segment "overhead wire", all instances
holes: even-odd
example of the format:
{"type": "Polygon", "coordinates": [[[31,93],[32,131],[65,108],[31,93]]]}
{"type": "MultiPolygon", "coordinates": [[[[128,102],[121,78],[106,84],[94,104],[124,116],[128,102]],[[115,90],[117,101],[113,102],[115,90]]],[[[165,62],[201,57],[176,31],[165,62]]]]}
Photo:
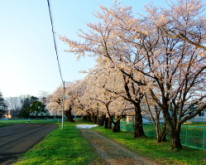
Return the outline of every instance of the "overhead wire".
{"type": "Polygon", "coordinates": [[[55,35],[54,26],[52,14],[50,2],[50,0],[47,0],[49,12],[51,26],[53,39],[54,49],[55,47],[55,52],[57,60],[59,73],[62,83],[64,82],[62,72],[60,63],[59,58],[59,53],[58,52],[56,39],[55,35]]]}
{"type": "Polygon", "coordinates": [[[50,0],[47,0],[48,7],[50,19],[51,27],[52,31],[53,41],[55,51],[58,67],[58,69],[61,81],[62,81],[63,90],[62,99],[62,130],[64,127],[64,109],[65,95],[66,89],[65,84],[65,80],[64,82],[63,77],[60,63],[59,59],[59,55],[57,47],[56,36],[55,38],[54,24],[53,20],[51,7],[50,2],[50,0]]]}

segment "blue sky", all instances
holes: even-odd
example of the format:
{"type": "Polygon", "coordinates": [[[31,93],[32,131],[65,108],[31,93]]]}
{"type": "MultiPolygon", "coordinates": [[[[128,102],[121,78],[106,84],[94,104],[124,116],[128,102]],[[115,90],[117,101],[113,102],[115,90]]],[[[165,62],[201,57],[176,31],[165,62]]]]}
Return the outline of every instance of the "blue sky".
{"type": "MultiPolygon", "coordinates": [[[[17,96],[27,94],[38,96],[41,90],[49,93],[53,92],[61,83],[58,70],[53,44],[51,29],[47,4],[47,0],[0,0],[0,20],[1,24],[0,29],[0,90],[3,94],[4,97],[17,96]]],[[[110,7],[113,3],[113,0],[106,0],[102,1],[94,0],[51,0],[52,12],[55,26],[55,30],[57,34],[57,42],[64,80],[70,82],[84,77],[86,75],[78,73],[79,71],[91,68],[96,64],[93,58],[83,58],[79,61],[77,61],[75,55],[63,51],[68,47],[58,39],[58,36],[66,36],[71,39],[78,40],[77,35],[79,29],[87,30],[86,23],[97,21],[93,14],[99,10],[99,5],[110,7]]],[[[156,5],[166,4],[164,0],[144,0],[139,1],[135,0],[119,0],[124,5],[133,6],[136,12],[142,13],[144,10],[144,5],[151,2],[156,5]]]]}

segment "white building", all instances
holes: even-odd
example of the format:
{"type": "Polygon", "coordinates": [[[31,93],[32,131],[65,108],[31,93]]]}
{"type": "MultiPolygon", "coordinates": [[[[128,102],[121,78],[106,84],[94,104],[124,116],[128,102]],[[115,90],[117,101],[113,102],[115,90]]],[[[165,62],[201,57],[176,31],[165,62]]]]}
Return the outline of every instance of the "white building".
{"type": "Polygon", "coordinates": [[[206,122],[206,110],[204,110],[201,112],[193,118],[189,120],[192,122],[206,122]]]}

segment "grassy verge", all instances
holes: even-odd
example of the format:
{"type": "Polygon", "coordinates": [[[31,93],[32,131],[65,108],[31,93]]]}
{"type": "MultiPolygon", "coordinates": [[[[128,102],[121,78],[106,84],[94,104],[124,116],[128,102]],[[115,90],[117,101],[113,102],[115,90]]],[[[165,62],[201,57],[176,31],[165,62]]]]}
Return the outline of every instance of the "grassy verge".
{"type": "Polygon", "coordinates": [[[8,124],[0,123],[0,127],[2,127],[11,125],[13,124],[8,124]]]}
{"type": "Polygon", "coordinates": [[[18,162],[15,163],[15,165],[40,165],[38,164],[45,165],[78,165],[86,165],[88,164],[97,157],[96,152],[95,154],[88,142],[81,136],[79,130],[75,129],[75,124],[69,123],[65,123],[64,131],[63,129],[62,131],[60,127],[56,130],[49,134],[43,141],[38,144],[32,149],[26,153],[21,156],[18,162]]]}
{"type": "MultiPolygon", "coordinates": [[[[206,149],[206,140],[205,136],[206,131],[206,127],[205,123],[193,123],[191,124],[186,124],[182,125],[181,130],[180,136],[182,144],[185,146],[186,146],[199,149],[206,149]]],[[[145,133],[147,137],[156,138],[156,133],[154,125],[150,123],[151,124],[143,124],[143,126],[145,133]]],[[[124,121],[121,121],[121,130],[127,131],[130,132],[134,132],[133,122],[128,123],[124,121]]],[[[167,139],[171,139],[169,133],[167,136],[167,139]]]]}
{"type": "Polygon", "coordinates": [[[97,131],[100,133],[124,146],[129,149],[133,151],[141,154],[151,158],[160,162],[161,163],[177,165],[205,165],[206,163],[206,151],[198,150],[184,147],[181,151],[177,152],[173,151],[170,150],[170,142],[161,143],[157,143],[155,139],[149,138],[134,139],[132,133],[124,132],[118,133],[114,133],[110,130],[109,129],[105,129],[102,127],[97,127],[93,129],[97,131]]]}
{"type": "Polygon", "coordinates": [[[193,126],[206,126],[206,123],[202,122],[204,123],[198,122],[194,122],[190,124],[186,124],[184,125],[193,126]]]}

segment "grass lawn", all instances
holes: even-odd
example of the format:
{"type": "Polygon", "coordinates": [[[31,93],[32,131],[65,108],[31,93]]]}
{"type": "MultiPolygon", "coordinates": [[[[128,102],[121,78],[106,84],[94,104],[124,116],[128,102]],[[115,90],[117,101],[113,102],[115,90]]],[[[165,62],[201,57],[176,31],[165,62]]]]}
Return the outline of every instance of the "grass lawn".
{"type": "Polygon", "coordinates": [[[0,123],[0,127],[2,127],[11,125],[13,124],[10,124],[0,123]]]}
{"type": "MultiPolygon", "coordinates": [[[[180,136],[182,144],[185,146],[192,147],[192,148],[205,149],[206,151],[206,123],[194,123],[190,124],[186,124],[182,125],[181,130],[180,136]]],[[[145,124],[143,125],[145,133],[147,137],[156,138],[156,133],[154,125],[150,123],[151,124],[145,124]]],[[[133,124],[133,122],[132,122],[128,124],[127,123],[123,121],[122,123],[121,121],[121,130],[125,131],[132,132],[134,131],[133,124]]],[[[168,133],[167,138],[168,139],[170,139],[170,135],[168,133]]]]}
{"type": "Polygon", "coordinates": [[[58,129],[49,134],[44,140],[32,148],[31,150],[24,154],[20,157],[18,162],[14,163],[16,165],[50,165],[85,165],[90,164],[91,161],[98,161],[96,158],[98,157],[89,144],[80,134],[79,130],[75,128],[75,124],[71,123],[65,122],[65,126],[63,130],[61,129],[60,124],[58,129]]]}
{"type": "Polygon", "coordinates": [[[156,140],[157,139],[149,138],[134,139],[132,133],[125,132],[117,133],[113,133],[112,130],[106,129],[103,127],[95,127],[97,128],[92,128],[95,130],[109,138],[115,141],[129,149],[133,151],[141,154],[154,159],[162,163],[168,164],[179,165],[205,165],[206,163],[206,151],[200,150],[184,147],[183,150],[177,152],[173,151],[170,150],[170,142],[161,143],[157,143],[156,140]]]}
{"type": "Polygon", "coordinates": [[[186,124],[184,125],[193,126],[206,126],[206,123],[196,122],[194,122],[190,124],[186,124]]]}

